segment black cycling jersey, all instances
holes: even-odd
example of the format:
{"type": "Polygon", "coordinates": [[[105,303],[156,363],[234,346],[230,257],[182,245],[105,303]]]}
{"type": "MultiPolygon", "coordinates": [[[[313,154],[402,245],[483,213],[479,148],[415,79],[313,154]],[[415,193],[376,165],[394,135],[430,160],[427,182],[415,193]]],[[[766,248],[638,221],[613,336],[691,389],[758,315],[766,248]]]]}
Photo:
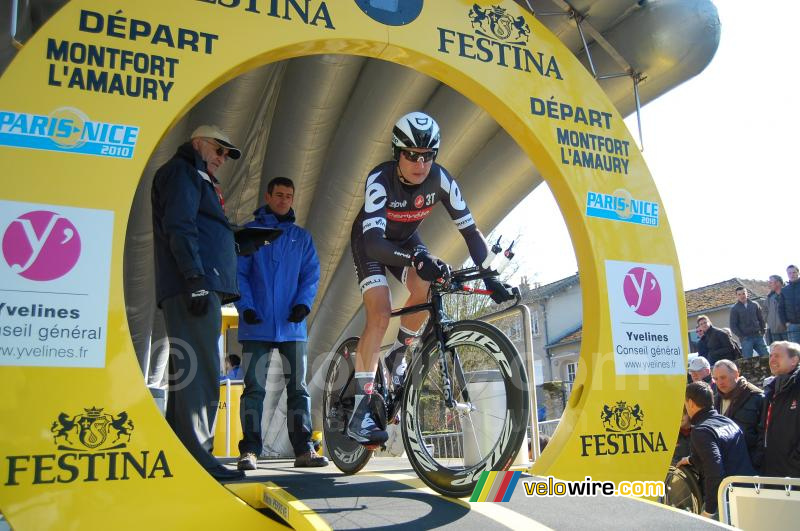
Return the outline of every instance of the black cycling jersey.
{"type": "Polygon", "coordinates": [[[434,163],[427,178],[420,185],[408,185],[401,182],[397,174],[397,161],[389,161],[379,165],[370,172],[366,182],[365,203],[354,222],[351,235],[353,240],[358,239],[368,258],[388,266],[410,266],[413,247],[409,243],[418,241],[416,230],[421,222],[428,216],[437,202],[441,201],[465,240],[471,257],[476,264],[482,265],[488,254],[487,245],[477,227],[455,180],[442,166],[434,163]]]}

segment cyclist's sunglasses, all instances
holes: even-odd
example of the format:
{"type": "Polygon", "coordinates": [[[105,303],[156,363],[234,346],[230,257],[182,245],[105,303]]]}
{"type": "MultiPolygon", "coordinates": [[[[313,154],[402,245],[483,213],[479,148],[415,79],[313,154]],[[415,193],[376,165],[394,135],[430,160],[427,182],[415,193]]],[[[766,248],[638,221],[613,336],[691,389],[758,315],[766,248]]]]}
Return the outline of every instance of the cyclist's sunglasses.
{"type": "Polygon", "coordinates": [[[399,149],[404,158],[412,162],[417,162],[421,161],[426,163],[431,161],[435,159],[439,150],[434,150],[422,152],[416,152],[404,149],[399,149]]]}
{"type": "Polygon", "coordinates": [[[224,147],[213,141],[206,139],[202,139],[206,142],[216,147],[215,152],[218,156],[227,156],[229,152],[228,149],[224,147]]]}

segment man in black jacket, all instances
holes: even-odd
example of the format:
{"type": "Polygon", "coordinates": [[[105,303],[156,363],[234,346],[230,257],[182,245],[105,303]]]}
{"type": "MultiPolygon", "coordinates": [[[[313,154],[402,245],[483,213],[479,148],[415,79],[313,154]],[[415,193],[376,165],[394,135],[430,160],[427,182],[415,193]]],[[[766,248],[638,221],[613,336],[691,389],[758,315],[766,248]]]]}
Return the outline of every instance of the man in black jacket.
{"type": "Polygon", "coordinates": [[[153,222],[156,288],[157,303],[163,310],[170,345],[169,369],[170,379],[166,420],[192,456],[217,480],[242,479],[243,472],[227,470],[210,453],[213,446],[213,429],[219,397],[219,367],[218,340],[221,328],[221,305],[238,299],[236,275],[237,263],[233,233],[224,212],[222,196],[214,173],[229,158],[239,159],[241,153],[216,126],[201,126],[194,131],[190,141],[180,146],[175,155],[155,173],[151,195],[153,222]]]}
{"type": "Polygon", "coordinates": [[[786,324],[788,341],[796,343],[800,343],[800,277],[797,266],[791,265],[787,267],[787,274],[789,278],[789,282],[782,288],[779,306],[780,317],[786,324]]]}
{"type": "Polygon", "coordinates": [[[703,341],[708,354],[708,360],[712,365],[721,359],[735,360],[740,355],[740,351],[734,343],[730,335],[723,330],[713,326],[710,319],[705,315],[700,315],[697,319],[697,325],[703,332],[703,341]]]}
{"type": "Polygon", "coordinates": [[[719,413],[733,420],[740,428],[744,434],[751,461],[757,470],[760,466],[763,450],[761,443],[763,436],[765,417],[763,413],[765,400],[763,390],[748,382],[745,377],[740,376],[738,368],[731,360],[719,360],[713,368],[713,374],[717,387],[717,391],[715,395],[714,406],[719,413]]]}
{"type": "Polygon", "coordinates": [[[740,428],[730,419],[718,413],[713,407],[713,395],[709,385],[701,381],[688,384],[685,394],[685,404],[692,423],[690,438],[691,453],[689,457],[681,460],[678,465],[688,464],[693,465],[699,472],[703,481],[704,507],[702,515],[711,518],[717,513],[717,496],[720,483],[726,477],[734,475],[754,475],[755,471],[751,465],[744,436],[740,428]]]}
{"type": "Polygon", "coordinates": [[[764,335],[766,328],[766,323],[760,306],[756,302],[749,300],[747,288],[740,286],[735,289],[737,301],[731,309],[730,314],[730,324],[732,332],[738,337],[741,343],[742,357],[747,358],[752,357],[754,349],[761,356],[768,356],[764,335]]]}
{"type": "Polygon", "coordinates": [[[764,442],[764,455],[761,472],[764,476],[800,478],[800,345],[792,342],[781,341],[772,343],[769,360],[771,372],[776,377],[764,387],[767,404],[766,423],[764,442]]]}

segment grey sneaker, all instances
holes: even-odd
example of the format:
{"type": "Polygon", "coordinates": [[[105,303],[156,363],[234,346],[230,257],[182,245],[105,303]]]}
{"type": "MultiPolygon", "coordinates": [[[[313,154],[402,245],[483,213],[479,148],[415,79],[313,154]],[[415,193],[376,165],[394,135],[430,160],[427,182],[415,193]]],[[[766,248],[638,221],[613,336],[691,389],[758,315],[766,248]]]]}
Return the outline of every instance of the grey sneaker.
{"type": "Polygon", "coordinates": [[[300,455],[295,458],[294,467],[323,467],[328,466],[329,462],[327,458],[323,456],[318,455],[315,453],[310,451],[300,455]]]}
{"type": "Polygon", "coordinates": [[[238,470],[256,470],[257,466],[257,457],[255,453],[247,452],[240,456],[237,465],[238,470]]]}

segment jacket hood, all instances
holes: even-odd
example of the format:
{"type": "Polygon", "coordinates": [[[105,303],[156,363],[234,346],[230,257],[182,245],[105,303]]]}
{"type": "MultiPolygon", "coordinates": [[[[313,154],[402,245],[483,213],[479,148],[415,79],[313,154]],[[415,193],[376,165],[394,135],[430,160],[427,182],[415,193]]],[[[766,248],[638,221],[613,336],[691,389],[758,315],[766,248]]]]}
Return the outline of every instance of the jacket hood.
{"type": "Polygon", "coordinates": [[[268,205],[263,205],[255,210],[253,213],[255,221],[265,224],[286,223],[295,223],[295,215],[294,211],[291,207],[285,216],[278,216],[272,211],[268,205]]]}

